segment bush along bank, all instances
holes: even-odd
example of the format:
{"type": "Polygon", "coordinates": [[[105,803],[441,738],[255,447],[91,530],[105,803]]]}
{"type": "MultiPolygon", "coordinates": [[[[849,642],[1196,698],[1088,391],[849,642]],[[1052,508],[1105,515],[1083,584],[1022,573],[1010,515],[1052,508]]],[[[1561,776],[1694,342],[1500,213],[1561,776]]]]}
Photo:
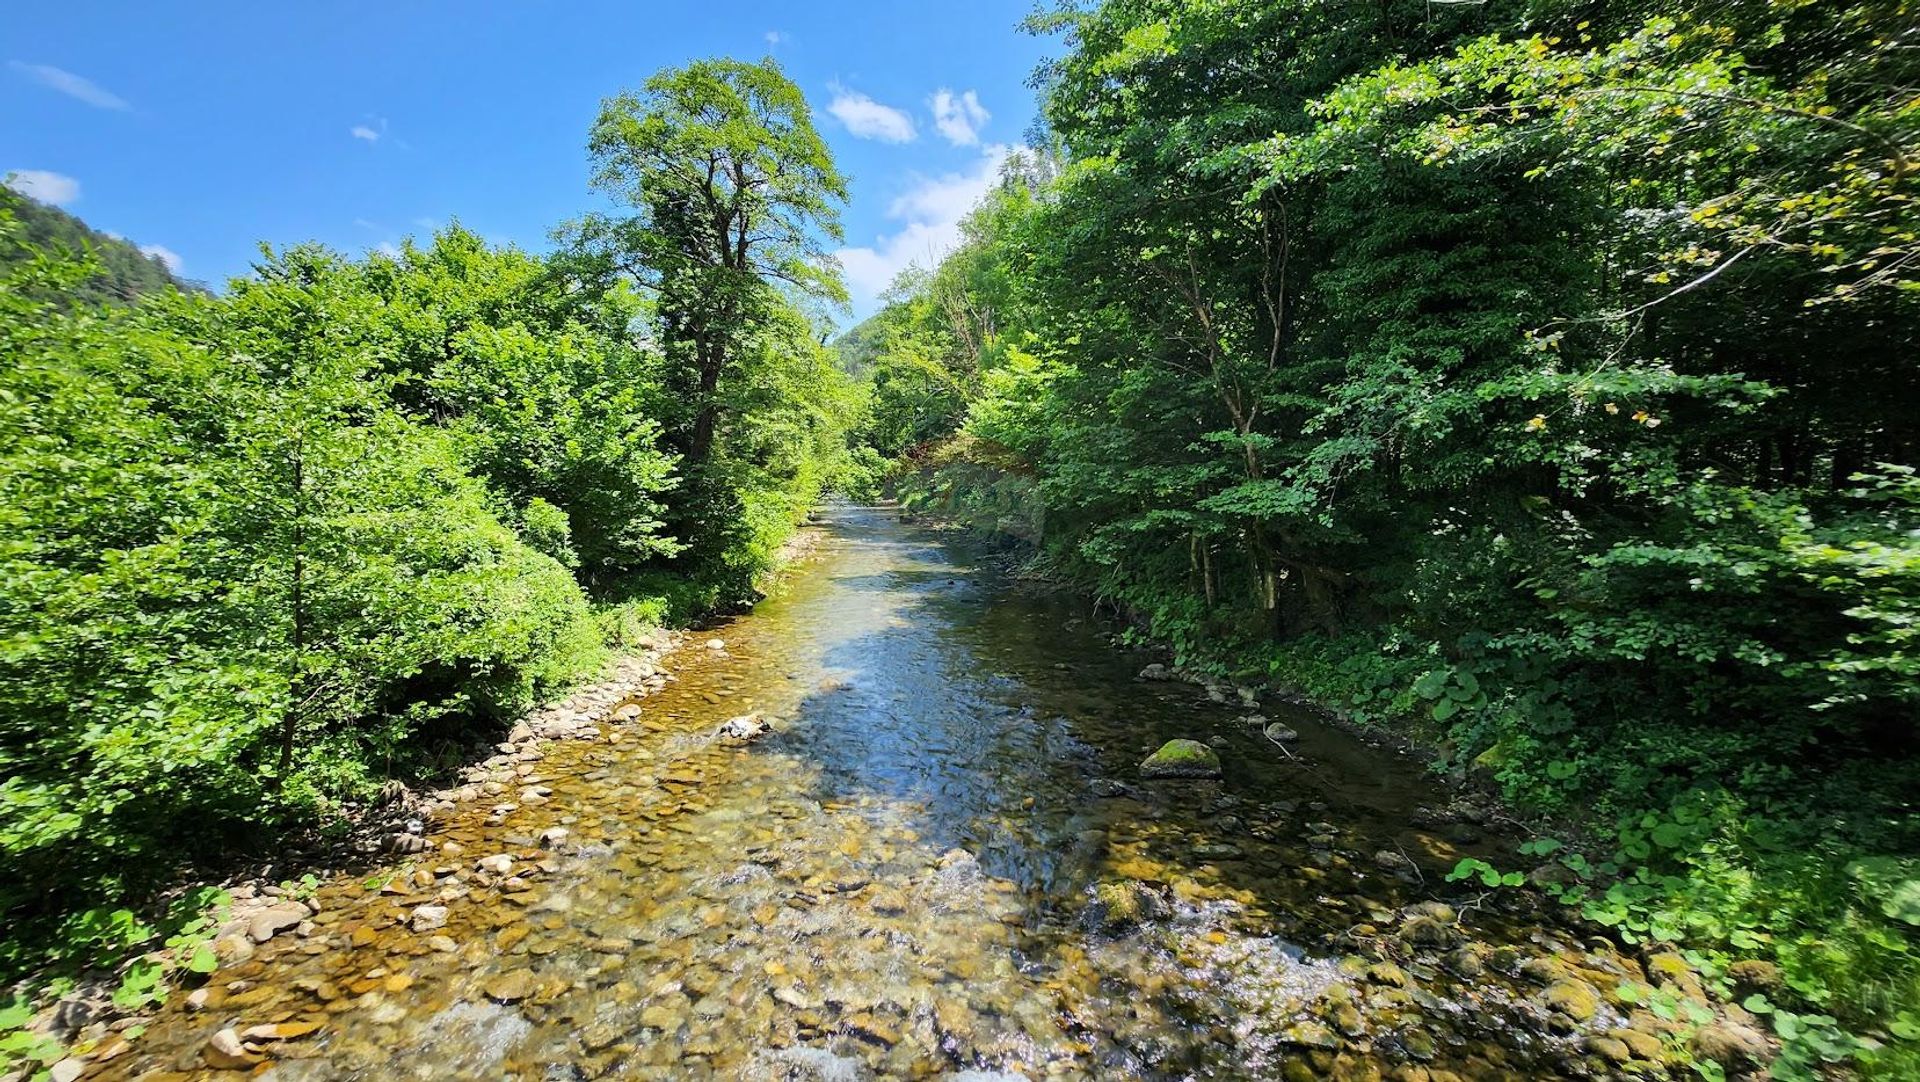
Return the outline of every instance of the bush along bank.
{"type": "Polygon", "coordinates": [[[1542,801],[1512,784],[1498,754],[1468,755],[1475,714],[1516,694],[1490,667],[1451,663],[1439,645],[1381,633],[1301,634],[1285,642],[1209,638],[1185,623],[1118,601],[1022,531],[1044,514],[1006,499],[1026,481],[970,462],[959,469],[896,467],[891,481],[907,511],[957,524],[1023,554],[1027,572],[1065,589],[1083,591],[1120,618],[1116,642],[1165,652],[1171,663],[1147,665],[1142,680],[1187,680],[1220,699],[1273,695],[1316,709],[1334,724],[1416,755],[1451,786],[1480,795],[1422,811],[1421,827],[1474,829],[1496,820],[1519,833],[1502,858],[1465,858],[1446,878],[1463,889],[1528,897],[1566,909],[1567,916],[1636,960],[1631,972],[1582,976],[1602,1002],[1641,1024],[1642,1034],[1660,1041],[1658,1061],[1708,1077],[1820,1078],[1837,1071],[1903,1078],[1917,976],[1911,938],[1917,924],[1912,859],[1875,850],[1847,822],[1789,795],[1767,800],[1708,783],[1677,787],[1658,809],[1634,810],[1614,792],[1590,807],[1571,800],[1542,801]]]}

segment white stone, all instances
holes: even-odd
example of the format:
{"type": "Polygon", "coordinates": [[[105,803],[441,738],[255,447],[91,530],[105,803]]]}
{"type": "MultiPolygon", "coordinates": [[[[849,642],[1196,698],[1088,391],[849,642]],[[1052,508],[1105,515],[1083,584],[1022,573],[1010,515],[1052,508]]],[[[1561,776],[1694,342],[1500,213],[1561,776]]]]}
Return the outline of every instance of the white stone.
{"type": "Polygon", "coordinates": [[[444,927],[447,921],[449,910],[444,906],[424,905],[415,908],[410,915],[410,928],[416,933],[434,931],[444,927]]]}

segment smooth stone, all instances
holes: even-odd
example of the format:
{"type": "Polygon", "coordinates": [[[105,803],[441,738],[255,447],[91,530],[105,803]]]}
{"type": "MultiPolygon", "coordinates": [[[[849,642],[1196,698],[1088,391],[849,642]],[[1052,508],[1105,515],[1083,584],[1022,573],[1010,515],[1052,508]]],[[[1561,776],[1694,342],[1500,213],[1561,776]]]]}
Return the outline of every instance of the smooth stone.
{"type": "Polygon", "coordinates": [[[1743,1071],[1761,1066],[1772,1058],[1772,1046],[1765,1036],[1752,1027],[1728,1021],[1718,1021],[1703,1027],[1692,1038],[1691,1045],[1695,1054],[1729,1069],[1743,1071]]]}
{"type": "Polygon", "coordinates": [[[250,919],[248,927],[249,935],[255,943],[264,943],[283,931],[295,927],[308,918],[309,912],[304,904],[290,901],[278,903],[259,912],[250,919]]]}
{"type": "Polygon", "coordinates": [[[261,1062],[261,1058],[245,1048],[237,1031],[230,1027],[218,1031],[210,1038],[202,1050],[202,1057],[209,1067],[220,1070],[237,1070],[250,1069],[261,1062]]]}
{"type": "Polygon", "coordinates": [[[272,1024],[257,1025],[250,1027],[241,1033],[241,1040],[249,1042],[277,1041],[297,1039],[317,1031],[321,1028],[320,1023],[310,1022],[285,1022],[272,1024]]]}
{"type": "Polygon", "coordinates": [[[424,905],[412,910],[409,919],[409,926],[414,933],[421,933],[435,931],[444,927],[447,922],[449,911],[446,906],[424,905]]]}
{"type": "Polygon", "coordinates": [[[520,969],[492,977],[483,986],[483,990],[488,998],[503,1004],[513,1004],[526,998],[533,992],[534,980],[531,971],[520,969]]]}

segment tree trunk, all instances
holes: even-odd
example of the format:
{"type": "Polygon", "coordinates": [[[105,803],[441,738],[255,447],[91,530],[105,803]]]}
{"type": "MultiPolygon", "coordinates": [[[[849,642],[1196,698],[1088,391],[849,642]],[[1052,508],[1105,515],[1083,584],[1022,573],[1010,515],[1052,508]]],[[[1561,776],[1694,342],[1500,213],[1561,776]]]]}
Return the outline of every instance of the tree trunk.
{"type": "Polygon", "coordinates": [[[303,437],[296,434],[293,450],[293,509],[292,580],[290,593],[292,670],[287,708],[282,723],[278,770],[272,786],[277,790],[290,775],[297,734],[298,720],[304,705],[305,691],[304,655],[307,637],[307,611],[305,605],[305,529],[306,499],[303,437]]]}

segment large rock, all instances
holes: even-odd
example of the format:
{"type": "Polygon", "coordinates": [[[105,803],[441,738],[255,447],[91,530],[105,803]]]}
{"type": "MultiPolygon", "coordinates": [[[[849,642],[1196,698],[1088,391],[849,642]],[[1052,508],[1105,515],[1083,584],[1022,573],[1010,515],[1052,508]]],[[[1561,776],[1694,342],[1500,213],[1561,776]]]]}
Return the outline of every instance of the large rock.
{"type": "Polygon", "coordinates": [[[717,731],[718,737],[723,740],[735,742],[744,742],[753,740],[766,732],[767,724],[760,713],[756,712],[732,718],[722,724],[717,731]]]}
{"type": "Polygon", "coordinates": [[[1402,910],[1402,921],[1398,934],[1402,942],[1414,946],[1450,947],[1460,938],[1456,925],[1458,918],[1456,911],[1450,906],[1440,901],[1417,903],[1402,910]]]}
{"type": "Polygon", "coordinates": [[[1760,1066],[1771,1060],[1772,1048],[1765,1036],[1751,1027],[1727,1021],[1720,1021],[1708,1025],[1699,1030],[1691,1040],[1694,1053],[1732,1071],[1746,1071],[1760,1066]]]}
{"type": "Polygon", "coordinates": [[[1584,981],[1576,978],[1566,978],[1549,985],[1542,994],[1542,1001],[1546,1007],[1565,1015],[1576,1022],[1588,1022],[1598,1013],[1600,1003],[1598,995],[1592,987],[1584,981]]]}
{"type": "Polygon", "coordinates": [[[298,925],[310,915],[306,905],[296,901],[284,901],[268,907],[252,916],[248,926],[249,936],[257,943],[265,943],[280,932],[298,925]]]}
{"type": "Polygon", "coordinates": [[[1139,765],[1143,778],[1217,778],[1221,776],[1221,764],[1218,754],[1205,743],[1189,739],[1175,739],[1167,742],[1139,765]]]}
{"type": "Polygon", "coordinates": [[[1780,968],[1776,964],[1762,960],[1743,960],[1735,962],[1728,967],[1727,974],[1737,991],[1744,994],[1760,993],[1778,995],[1786,985],[1780,968]]]}

